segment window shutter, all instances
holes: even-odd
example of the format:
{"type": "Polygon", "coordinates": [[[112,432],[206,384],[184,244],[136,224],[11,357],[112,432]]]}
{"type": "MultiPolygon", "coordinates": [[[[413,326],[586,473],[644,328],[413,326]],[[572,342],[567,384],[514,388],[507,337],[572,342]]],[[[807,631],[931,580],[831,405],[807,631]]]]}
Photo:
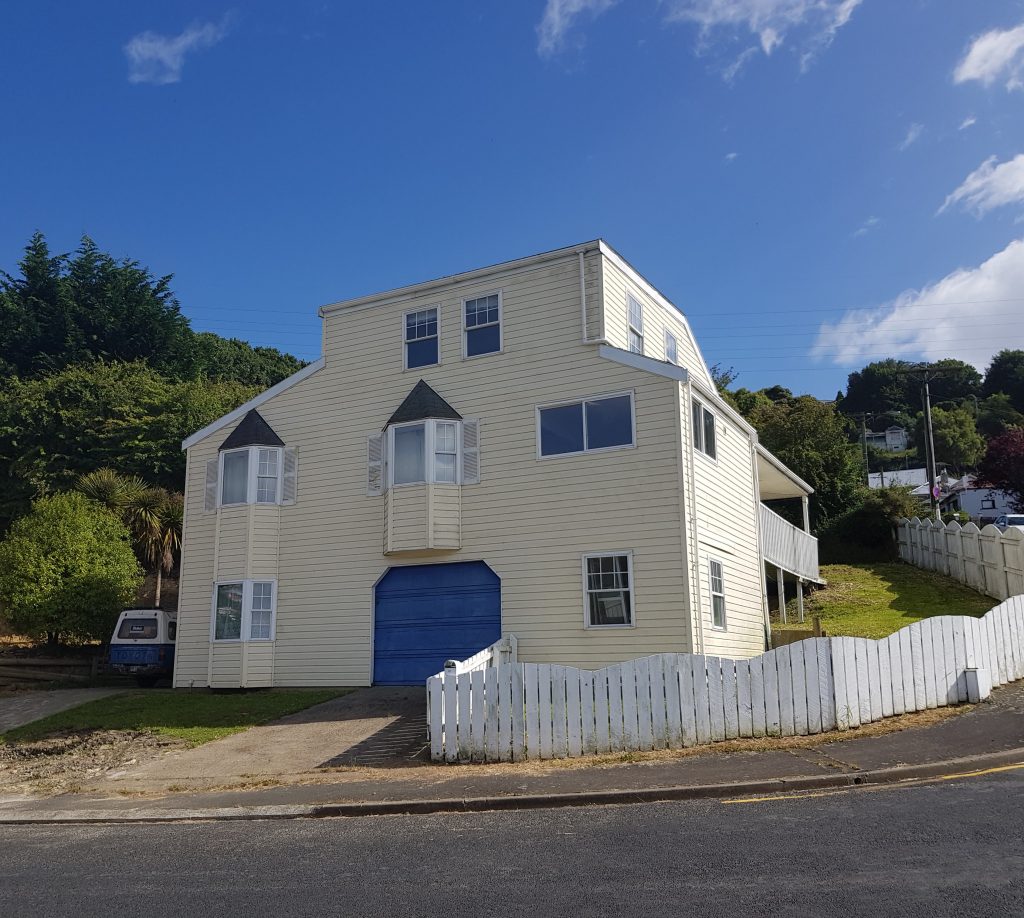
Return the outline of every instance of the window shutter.
{"type": "Polygon", "coordinates": [[[297,452],[295,448],[286,447],[283,451],[282,500],[282,505],[295,505],[297,497],[297,452]]]}
{"type": "Polygon", "coordinates": [[[205,491],[205,512],[214,512],[217,508],[217,500],[219,469],[219,457],[207,462],[206,470],[205,491]]]}
{"type": "Polygon", "coordinates": [[[368,468],[367,491],[368,495],[380,495],[384,488],[384,463],[383,459],[384,439],[382,434],[374,434],[368,438],[367,454],[368,460],[368,468]]]}
{"type": "Polygon", "coordinates": [[[476,419],[464,419],[462,427],[462,484],[477,484],[480,480],[479,432],[480,422],[476,419]]]}

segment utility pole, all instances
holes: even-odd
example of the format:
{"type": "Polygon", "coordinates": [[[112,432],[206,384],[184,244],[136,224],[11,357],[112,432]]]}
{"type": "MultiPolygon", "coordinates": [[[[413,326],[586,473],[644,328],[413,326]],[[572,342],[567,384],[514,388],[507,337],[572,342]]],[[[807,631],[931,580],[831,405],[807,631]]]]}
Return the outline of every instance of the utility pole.
{"type": "Polygon", "coordinates": [[[862,445],[866,479],[865,484],[870,488],[870,476],[869,457],[866,438],[867,434],[866,423],[866,413],[862,413],[862,445]]]}
{"type": "Polygon", "coordinates": [[[941,516],[937,499],[935,494],[937,473],[936,464],[931,411],[930,388],[929,384],[930,378],[927,371],[922,375],[923,385],[923,400],[925,415],[927,470],[929,482],[929,495],[931,507],[934,517],[938,520],[941,516]]]}

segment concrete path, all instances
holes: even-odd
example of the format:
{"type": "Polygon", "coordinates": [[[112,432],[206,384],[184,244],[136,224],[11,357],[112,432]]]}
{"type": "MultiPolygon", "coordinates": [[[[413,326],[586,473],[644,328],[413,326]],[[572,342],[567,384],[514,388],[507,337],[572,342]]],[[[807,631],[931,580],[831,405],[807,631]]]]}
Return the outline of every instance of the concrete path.
{"type": "Polygon", "coordinates": [[[345,754],[354,749],[357,756],[367,753],[373,756],[367,764],[405,764],[426,746],[425,689],[418,687],[375,687],[362,689],[235,735],[192,749],[172,752],[117,776],[114,780],[123,784],[174,783],[207,779],[225,780],[238,777],[292,775],[313,771],[320,767],[346,764],[345,754]]]}
{"type": "Polygon", "coordinates": [[[4,732],[96,699],[123,692],[124,688],[85,688],[81,689],[63,689],[39,691],[27,691],[0,695],[0,733],[4,732]]]}

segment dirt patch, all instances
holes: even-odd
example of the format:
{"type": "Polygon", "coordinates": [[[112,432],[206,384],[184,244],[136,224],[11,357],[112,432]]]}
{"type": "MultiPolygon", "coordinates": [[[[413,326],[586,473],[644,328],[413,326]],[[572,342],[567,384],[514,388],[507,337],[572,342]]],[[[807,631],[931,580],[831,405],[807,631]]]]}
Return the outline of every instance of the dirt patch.
{"type": "Polygon", "coordinates": [[[177,749],[188,747],[184,741],[139,731],[64,731],[35,741],[0,744],[0,786],[4,791],[49,794],[73,792],[90,783],[177,749]]]}

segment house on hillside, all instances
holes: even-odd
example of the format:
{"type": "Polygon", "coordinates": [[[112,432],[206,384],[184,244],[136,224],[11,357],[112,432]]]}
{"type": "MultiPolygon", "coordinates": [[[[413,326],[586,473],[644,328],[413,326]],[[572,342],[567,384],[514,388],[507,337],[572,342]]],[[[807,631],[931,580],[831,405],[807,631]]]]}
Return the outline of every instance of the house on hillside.
{"type": "Polygon", "coordinates": [[[873,489],[892,487],[909,487],[915,488],[925,487],[925,498],[927,498],[927,491],[928,473],[926,468],[917,468],[875,472],[868,474],[868,486],[873,489]]]}
{"type": "Polygon", "coordinates": [[[997,489],[978,485],[974,475],[965,475],[964,477],[953,481],[946,487],[940,501],[941,512],[962,512],[967,514],[971,520],[981,526],[991,523],[1001,516],[1014,512],[1014,506],[1006,493],[997,489]]]}
{"type": "Polygon", "coordinates": [[[257,686],[420,684],[449,658],[464,659],[506,635],[516,634],[520,659],[592,668],[661,651],[698,652],[744,658],[766,649],[766,567],[777,579],[818,579],[817,544],[807,525],[808,486],[759,444],[754,430],[720,398],[684,315],[607,244],[595,241],[322,307],[323,357],[187,439],[185,524],[174,685],[257,686]],[[764,505],[771,500],[802,500],[804,527],[795,527],[764,505]]]}
{"type": "Polygon", "coordinates": [[[867,445],[882,451],[893,452],[901,452],[906,450],[908,446],[908,437],[906,429],[900,426],[889,426],[886,430],[877,432],[869,431],[865,433],[864,438],[867,445]]]}

